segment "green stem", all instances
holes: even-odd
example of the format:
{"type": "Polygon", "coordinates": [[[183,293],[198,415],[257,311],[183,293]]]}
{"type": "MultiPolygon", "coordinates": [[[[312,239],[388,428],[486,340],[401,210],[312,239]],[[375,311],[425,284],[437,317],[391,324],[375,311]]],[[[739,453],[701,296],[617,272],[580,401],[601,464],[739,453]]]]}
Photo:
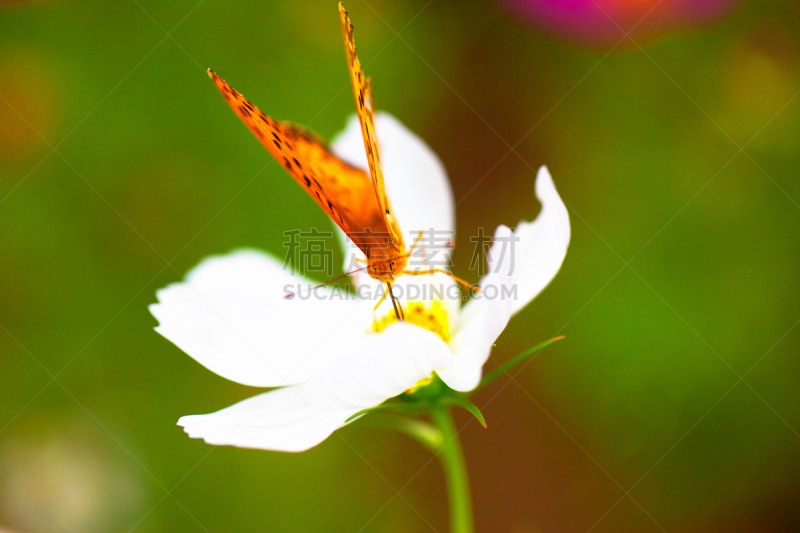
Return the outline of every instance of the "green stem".
{"type": "Polygon", "coordinates": [[[430,408],[431,419],[440,430],[443,443],[438,455],[442,462],[446,478],[449,497],[451,533],[474,533],[471,499],[468,478],[463,453],[454,422],[448,406],[435,405],[430,408]]]}
{"type": "Polygon", "coordinates": [[[354,422],[366,427],[370,427],[394,430],[406,434],[414,439],[434,454],[438,452],[441,448],[443,443],[440,431],[435,427],[427,422],[421,420],[408,418],[396,415],[376,413],[367,415],[354,422]]]}

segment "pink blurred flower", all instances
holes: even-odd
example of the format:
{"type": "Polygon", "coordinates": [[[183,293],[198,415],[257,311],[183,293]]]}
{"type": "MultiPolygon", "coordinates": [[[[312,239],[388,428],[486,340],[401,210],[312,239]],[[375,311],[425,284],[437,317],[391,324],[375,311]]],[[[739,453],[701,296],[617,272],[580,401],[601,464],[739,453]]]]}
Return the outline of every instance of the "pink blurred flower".
{"type": "Polygon", "coordinates": [[[699,26],[710,22],[731,10],[739,2],[735,0],[661,0],[660,5],[658,0],[501,0],[529,18],[536,24],[549,32],[592,43],[616,42],[624,36],[620,27],[627,31],[637,27],[631,35],[635,38],[681,27],[699,26]]]}

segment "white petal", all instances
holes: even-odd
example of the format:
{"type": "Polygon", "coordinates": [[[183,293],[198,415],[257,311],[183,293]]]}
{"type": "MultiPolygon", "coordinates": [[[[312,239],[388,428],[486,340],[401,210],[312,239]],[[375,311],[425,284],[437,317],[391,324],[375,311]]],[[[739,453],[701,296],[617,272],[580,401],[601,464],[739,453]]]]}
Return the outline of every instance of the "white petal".
{"type": "MultiPolygon", "coordinates": [[[[375,117],[375,126],[380,149],[382,167],[387,194],[405,239],[411,242],[418,231],[433,229],[444,231],[455,231],[455,216],[452,190],[445,168],[437,156],[423,140],[403,125],[398,119],[388,113],[378,112],[375,117]]],[[[331,144],[333,152],[348,163],[363,169],[368,169],[365,149],[359,122],[355,114],[348,122],[346,129],[335,138],[331,144]]]]}
{"type": "Polygon", "coordinates": [[[453,364],[449,367],[443,370],[438,371],[437,373],[447,386],[457,391],[466,392],[471,391],[477,387],[482,377],[482,364],[477,362],[480,358],[480,353],[472,353],[468,346],[467,350],[462,350],[456,353],[453,364]]]}
{"type": "Polygon", "coordinates": [[[389,326],[383,333],[366,336],[351,355],[341,357],[333,366],[313,375],[304,383],[261,394],[215,413],[182,417],[178,422],[192,438],[202,438],[209,444],[224,445],[294,452],[306,450],[321,442],[342,425],[347,418],[364,409],[372,407],[407,390],[439,368],[448,364],[452,356],[446,344],[433,333],[410,324],[397,323],[389,326]]]}
{"type": "Polygon", "coordinates": [[[514,255],[507,254],[503,257],[495,256],[492,260],[504,262],[492,266],[491,270],[505,271],[509,272],[511,287],[517,286],[517,296],[511,300],[512,315],[521,310],[546,287],[558,272],[566,255],[571,233],[568,212],[555,187],[547,168],[543,165],[538,172],[535,188],[537,197],[542,203],[542,210],[533,222],[521,221],[514,231],[514,236],[519,239],[514,245],[514,255]]]}
{"type": "Polygon", "coordinates": [[[481,280],[482,293],[478,295],[463,308],[457,330],[451,343],[455,356],[453,366],[439,372],[440,377],[452,388],[462,391],[472,390],[480,381],[482,366],[488,358],[494,343],[506,326],[510,318],[541,292],[557,273],[564,259],[570,239],[570,228],[567,210],[557,192],[546,167],[541,167],[536,182],[536,195],[542,203],[542,210],[533,222],[521,221],[514,232],[505,226],[498,227],[487,260],[489,273],[481,280]]]}
{"type": "MultiPolygon", "coordinates": [[[[450,345],[454,355],[453,364],[445,369],[437,371],[439,375],[450,388],[464,392],[473,390],[480,382],[483,366],[490,354],[493,344],[506,327],[511,316],[511,302],[507,299],[487,288],[488,286],[501,287],[508,285],[508,277],[500,272],[484,276],[482,283],[483,292],[475,294],[462,310],[457,320],[450,345]]],[[[512,235],[510,229],[504,226],[499,226],[494,237],[504,237],[512,235]]]]}
{"type": "Polygon", "coordinates": [[[291,300],[284,299],[285,287],[308,287],[310,282],[283,269],[280,260],[256,251],[242,250],[226,255],[207,258],[188,274],[185,282],[173,284],[157,292],[159,303],[150,306],[150,311],[159,321],[157,331],[210,370],[230,380],[253,386],[278,386],[302,382],[313,370],[350,351],[372,325],[372,310],[370,305],[354,299],[346,299],[334,289],[322,288],[314,293],[317,297],[301,292],[291,300]]]}

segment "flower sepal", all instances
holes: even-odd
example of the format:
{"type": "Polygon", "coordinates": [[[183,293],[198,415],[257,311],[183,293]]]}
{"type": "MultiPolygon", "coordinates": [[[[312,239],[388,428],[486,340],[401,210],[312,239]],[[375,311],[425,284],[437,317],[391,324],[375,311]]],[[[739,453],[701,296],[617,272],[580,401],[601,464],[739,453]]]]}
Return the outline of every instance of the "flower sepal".
{"type": "Polygon", "coordinates": [[[420,402],[416,402],[403,399],[403,395],[371,408],[364,409],[352,415],[345,420],[345,423],[349,423],[372,413],[379,411],[392,411],[413,416],[418,415],[425,411],[426,405],[420,402]]]}
{"type": "Polygon", "coordinates": [[[483,428],[488,428],[487,424],[483,415],[479,408],[473,403],[467,399],[465,395],[460,394],[444,397],[444,405],[449,405],[463,408],[473,415],[483,428]]]}
{"type": "Polygon", "coordinates": [[[403,414],[415,416],[425,413],[434,405],[438,403],[445,405],[455,405],[452,401],[462,394],[451,389],[434,373],[431,377],[423,380],[407,391],[376,406],[362,410],[345,419],[346,424],[372,412],[381,411],[393,411],[403,414]]]}
{"type": "Polygon", "coordinates": [[[418,434],[420,429],[417,425],[409,426],[410,422],[429,425],[425,422],[412,418],[428,412],[435,408],[450,406],[463,408],[473,415],[483,427],[487,427],[485,419],[479,408],[468,399],[468,395],[454,390],[449,387],[434,373],[430,378],[425,380],[406,392],[377,406],[359,411],[345,420],[345,424],[360,419],[371,413],[383,412],[379,421],[374,416],[368,425],[398,430],[414,437],[427,446],[436,441],[428,437],[437,429],[431,426],[422,432],[424,438],[420,439],[418,434]],[[407,422],[398,422],[402,419],[407,422]]]}

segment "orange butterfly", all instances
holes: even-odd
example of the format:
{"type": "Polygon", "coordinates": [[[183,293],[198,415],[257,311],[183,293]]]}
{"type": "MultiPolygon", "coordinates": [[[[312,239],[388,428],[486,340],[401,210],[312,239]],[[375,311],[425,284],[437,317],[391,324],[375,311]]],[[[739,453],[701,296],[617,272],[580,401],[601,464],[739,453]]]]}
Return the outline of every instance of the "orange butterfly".
{"type": "Polygon", "coordinates": [[[374,123],[374,107],[370,80],[365,77],[358,58],[353,37],[353,27],[341,2],[339,12],[351,82],[365,146],[370,174],[349,165],[332,154],[323,142],[307,133],[303,129],[289,123],[276,121],[260,111],[209,68],[208,74],[236,114],[276,159],[363,252],[367,262],[365,269],[369,276],[386,284],[398,320],[402,320],[402,309],[398,306],[392,293],[392,282],[401,274],[417,275],[437,272],[450,273],[437,269],[421,272],[404,270],[413,249],[406,253],[401,231],[392,213],[385,189],[374,123]]]}

